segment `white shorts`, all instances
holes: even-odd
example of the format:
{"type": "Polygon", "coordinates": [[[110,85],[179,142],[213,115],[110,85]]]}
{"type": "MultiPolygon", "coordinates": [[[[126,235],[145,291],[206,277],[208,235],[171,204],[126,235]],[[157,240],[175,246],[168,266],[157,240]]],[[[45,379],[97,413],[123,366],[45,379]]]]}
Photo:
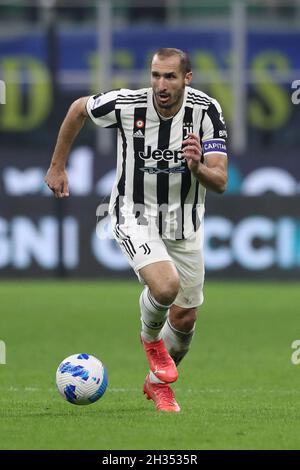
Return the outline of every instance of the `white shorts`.
{"type": "Polygon", "coordinates": [[[151,230],[151,235],[147,226],[143,226],[132,223],[125,224],[121,226],[116,223],[116,219],[112,216],[112,228],[114,236],[126,258],[140,280],[143,284],[143,280],[139,274],[139,270],[147,265],[161,261],[170,261],[174,263],[180,278],[180,288],[177,296],[174,302],[177,306],[184,308],[190,308],[200,306],[203,302],[204,267],[203,250],[203,230],[201,225],[197,232],[193,233],[189,238],[182,240],[176,240],[162,239],[157,231],[151,230]]]}

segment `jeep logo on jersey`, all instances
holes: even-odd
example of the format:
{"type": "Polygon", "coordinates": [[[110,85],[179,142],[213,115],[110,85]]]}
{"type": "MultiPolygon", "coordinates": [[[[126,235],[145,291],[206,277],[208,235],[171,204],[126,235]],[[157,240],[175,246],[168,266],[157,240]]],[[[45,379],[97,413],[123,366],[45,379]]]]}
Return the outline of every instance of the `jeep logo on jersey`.
{"type": "Polygon", "coordinates": [[[172,150],[168,149],[162,150],[158,149],[152,150],[151,146],[147,146],[147,152],[140,152],[138,153],[139,157],[143,159],[144,160],[150,160],[151,158],[156,161],[164,160],[167,161],[174,161],[174,163],[178,163],[180,161],[184,160],[183,154],[183,150],[172,150]]]}

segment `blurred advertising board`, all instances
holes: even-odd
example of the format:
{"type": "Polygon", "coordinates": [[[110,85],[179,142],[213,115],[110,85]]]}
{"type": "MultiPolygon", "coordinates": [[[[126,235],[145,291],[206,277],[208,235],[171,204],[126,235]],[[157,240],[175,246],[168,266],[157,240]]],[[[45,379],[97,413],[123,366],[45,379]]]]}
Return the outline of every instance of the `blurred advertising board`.
{"type": "MultiPolygon", "coordinates": [[[[109,218],[104,216],[97,227],[96,220],[96,211],[100,201],[96,196],[80,197],[74,196],[67,200],[57,200],[53,198],[25,196],[27,197],[2,197],[0,216],[0,277],[52,277],[59,276],[69,278],[83,277],[116,278],[130,278],[134,277],[115,241],[111,238],[109,218]]],[[[220,196],[208,196],[205,220],[205,257],[207,278],[224,279],[300,279],[300,222],[299,201],[298,197],[262,196],[264,197],[220,196]]]]}
{"type": "MultiPolygon", "coordinates": [[[[0,135],[3,143],[9,142],[12,136],[18,135],[16,146],[25,144],[30,137],[34,137],[36,147],[51,143],[61,120],[72,100],[80,96],[105,91],[99,79],[99,54],[97,50],[97,35],[93,29],[69,28],[65,31],[57,27],[56,40],[49,41],[44,30],[29,31],[0,36],[0,78],[6,85],[6,105],[0,108],[0,135]]],[[[296,46],[300,41],[300,32],[292,29],[276,31],[270,30],[247,31],[246,74],[247,78],[247,110],[248,142],[250,148],[276,148],[280,145],[293,147],[300,144],[300,136],[297,130],[300,117],[300,106],[292,106],[292,82],[300,78],[294,74],[300,70],[300,56],[296,46]]],[[[222,27],[218,28],[185,29],[152,27],[120,28],[113,32],[112,41],[113,52],[112,57],[111,88],[137,88],[147,86],[149,82],[149,58],[157,48],[170,45],[185,49],[190,52],[195,78],[193,84],[220,101],[229,128],[232,120],[233,104],[233,93],[231,83],[231,72],[232,54],[230,29],[222,27]]]]}

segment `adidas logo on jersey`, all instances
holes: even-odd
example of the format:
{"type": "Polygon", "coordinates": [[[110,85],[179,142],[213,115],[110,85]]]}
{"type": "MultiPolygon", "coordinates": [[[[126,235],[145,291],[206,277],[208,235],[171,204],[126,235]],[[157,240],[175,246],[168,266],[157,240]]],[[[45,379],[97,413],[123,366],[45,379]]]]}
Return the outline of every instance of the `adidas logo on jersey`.
{"type": "Polygon", "coordinates": [[[136,138],[144,138],[144,136],[143,132],[139,129],[137,131],[133,133],[133,137],[136,138]]]}
{"type": "Polygon", "coordinates": [[[172,150],[168,149],[162,150],[158,149],[152,150],[151,146],[147,146],[147,152],[140,152],[138,153],[139,157],[143,159],[144,160],[150,160],[151,158],[156,161],[164,160],[167,161],[174,161],[174,163],[178,163],[180,161],[184,160],[183,154],[183,150],[172,150]]]}

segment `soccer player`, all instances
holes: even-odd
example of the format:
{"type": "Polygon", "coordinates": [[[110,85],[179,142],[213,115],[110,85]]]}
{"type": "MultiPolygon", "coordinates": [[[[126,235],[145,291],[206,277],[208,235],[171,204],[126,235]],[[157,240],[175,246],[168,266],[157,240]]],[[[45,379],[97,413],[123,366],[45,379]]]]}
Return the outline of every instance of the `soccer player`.
{"type": "Polygon", "coordinates": [[[177,366],[188,351],[194,334],[197,310],[203,301],[204,268],[203,257],[203,219],[206,187],[218,193],[224,192],[227,182],[226,128],[219,103],[208,95],[189,86],[192,78],[191,64],[187,53],[173,48],[161,48],[154,54],[151,65],[151,87],[136,90],[122,89],[80,98],[72,104],[60,129],[50,167],[44,179],[57,198],[69,196],[68,180],[65,167],[72,143],[88,117],[101,127],[118,128],[118,157],[116,178],[111,196],[109,209],[115,238],[144,287],[139,301],[141,314],[141,339],[150,367],[143,389],[147,398],[153,400],[157,410],[174,412],[181,411],[170,384],[178,379],[177,366]]]}

